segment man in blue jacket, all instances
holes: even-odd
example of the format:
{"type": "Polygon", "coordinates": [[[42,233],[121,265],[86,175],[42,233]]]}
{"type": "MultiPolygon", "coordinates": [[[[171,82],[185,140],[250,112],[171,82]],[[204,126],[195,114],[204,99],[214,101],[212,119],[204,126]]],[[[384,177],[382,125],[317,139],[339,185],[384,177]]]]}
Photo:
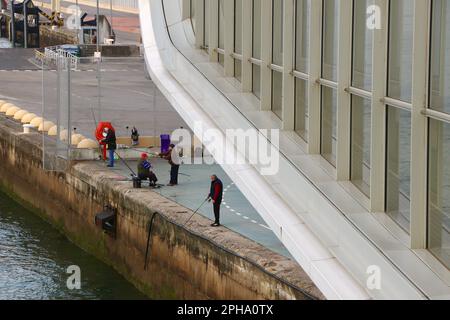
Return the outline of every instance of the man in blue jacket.
{"type": "Polygon", "coordinates": [[[210,203],[212,201],[213,205],[213,209],[215,218],[215,222],[210,226],[216,227],[218,227],[221,225],[220,222],[220,208],[223,196],[223,184],[221,180],[215,175],[211,175],[211,183],[210,192],[208,198],[210,203]]]}

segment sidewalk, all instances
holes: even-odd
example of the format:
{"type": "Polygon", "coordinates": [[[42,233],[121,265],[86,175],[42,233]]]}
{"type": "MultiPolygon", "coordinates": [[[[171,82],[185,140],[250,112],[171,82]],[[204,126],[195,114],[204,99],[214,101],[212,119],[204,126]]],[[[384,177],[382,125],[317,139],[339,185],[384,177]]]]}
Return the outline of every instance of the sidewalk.
{"type": "MultiPolygon", "coordinates": [[[[196,210],[205,199],[209,192],[210,184],[210,175],[215,174],[221,179],[224,185],[224,199],[221,210],[221,222],[223,226],[241,234],[286,257],[292,257],[286,249],[239,190],[221,168],[219,165],[183,165],[180,167],[179,186],[174,187],[164,186],[168,183],[170,167],[166,161],[158,158],[149,159],[154,167],[154,171],[159,179],[158,183],[165,184],[162,188],[152,190],[159,193],[163,196],[179,204],[192,210],[196,210]]],[[[119,159],[116,163],[116,168],[112,169],[119,174],[131,180],[130,171],[119,159]]],[[[199,214],[208,218],[214,220],[212,208],[212,204],[207,203],[199,210],[199,214]]],[[[136,172],[137,161],[127,161],[128,165],[136,172]]],[[[97,162],[97,165],[104,166],[102,162],[97,162]]],[[[147,184],[143,188],[147,188],[147,184]]],[[[186,220],[190,217],[186,216],[186,220]]]]}

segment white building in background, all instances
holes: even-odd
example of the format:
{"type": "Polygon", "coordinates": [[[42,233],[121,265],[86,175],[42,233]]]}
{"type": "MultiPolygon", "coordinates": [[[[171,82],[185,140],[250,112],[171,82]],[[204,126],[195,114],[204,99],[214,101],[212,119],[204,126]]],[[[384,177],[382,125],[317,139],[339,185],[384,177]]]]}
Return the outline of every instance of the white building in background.
{"type": "Polygon", "coordinates": [[[148,69],[154,81],[187,123],[192,126],[199,121],[207,128],[217,129],[225,134],[227,129],[280,129],[280,171],[273,176],[262,176],[255,165],[223,165],[226,171],[327,298],[334,299],[450,299],[450,0],[139,0],[142,35],[148,69]]]}

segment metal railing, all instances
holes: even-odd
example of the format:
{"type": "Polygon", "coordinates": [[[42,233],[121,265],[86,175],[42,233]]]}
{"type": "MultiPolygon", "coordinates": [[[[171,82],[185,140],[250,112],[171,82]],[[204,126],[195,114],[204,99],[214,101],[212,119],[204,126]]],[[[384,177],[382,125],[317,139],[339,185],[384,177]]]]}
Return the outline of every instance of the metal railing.
{"type": "Polygon", "coordinates": [[[35,53],[35,58],[39,61],[43,62],[46,66],[52,63],[57,63],[58,59],[63,57],[68,59],[70,63],[70,68],[73,70],[77,70],[79,62],[79,58],[67,51],[57,46],[52,47],[48,47],[43,52],[36,50],[35,53]]]}
{"type": "Polygon", "coordinates": [[[73,70],[77,70],[79,61],[79,58],[65,50],[59,48],[58,50],[57,48],[57,52],[59,56],[60,57],[64,57],[69,59],[70,63],[70,68],[73,70]]]}

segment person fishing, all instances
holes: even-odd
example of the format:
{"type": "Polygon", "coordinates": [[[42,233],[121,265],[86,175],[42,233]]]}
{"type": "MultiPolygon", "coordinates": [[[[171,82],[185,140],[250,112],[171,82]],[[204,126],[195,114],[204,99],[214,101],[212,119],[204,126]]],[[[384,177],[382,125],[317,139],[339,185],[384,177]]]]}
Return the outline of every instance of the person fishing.
{"type": "Polygon", "coordinates": [[[136,127],[132,127],[134,128],[132,129],[131,134],[132,146],[136,146],[139,145],[139,136],[140,136],[138,131],[136,127]]]}
{"type": "Polygon", "coordinates": [[[107,127],[104,128],[104,133],[102,134],[106,137],[101,141],[107,145],[108,155],[109,162],[107,166],[111,168],[114,167],[114,158],[115,152],[117,148],[116,140],[116,136],[114,130],[110,129],[107,127]]]}
{"type": "Polygon", "coordinates": [[[210,226],[214,227],[218,227],[221,226],[220,221],[220,207],[222,202],[223,196],[223,184],[221,180],[216,176],[218,175],[212,175],[211,178],[210,176],[211,180],[210,192],[208,196],[208,201],[213,203],[213,210],[215,218],[215,222],[210,226]]]}
{"type": "Polygon", "coordinates": [[[170,175],[170,181],[168,185],[169,186],[174,186],[178,185],[178,179],[179,169],[181,164],[181,160],[179,154],[175,145],[171,144],[167,152],[165,152],[158,155],[162,158],[163,158],[167,160],[171,166],[170,175]]]}
{"type": "Polygon", "coordinates": [[[155,187],[158,180],[155,174],[152,170],[152,166],[150,162],[148,161],[148,157],[147,153],[142,153],[137,165],[138,177],[141,181],[145,181],[149,179],[150,187],[155,187]]]}

